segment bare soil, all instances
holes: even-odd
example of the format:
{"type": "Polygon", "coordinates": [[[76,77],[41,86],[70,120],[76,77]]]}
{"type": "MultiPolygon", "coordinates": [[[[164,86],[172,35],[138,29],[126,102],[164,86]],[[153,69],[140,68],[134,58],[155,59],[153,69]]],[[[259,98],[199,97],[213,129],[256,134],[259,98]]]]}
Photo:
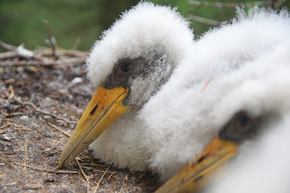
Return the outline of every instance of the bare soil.
{"type": "Polygon", "coordinates": [[[33,51],[33,56],[26,55],[13,46],[2,44],[3,51],[0,55],[0,192],[99,192],[152,192],[160,186],[157,176],[147,172],[133,172],[126,169],[119,169],[101,162],[93,157],[91,152],[87,150],[80,155],[77,160],[64,169],[58,169],[58,162],[61,152],[81,115],[88,103],[95,89],[87,80],[84,62],[87,54],[83,52],[58,50],[55,54],[51,49],[40,49],[33,51]]]}

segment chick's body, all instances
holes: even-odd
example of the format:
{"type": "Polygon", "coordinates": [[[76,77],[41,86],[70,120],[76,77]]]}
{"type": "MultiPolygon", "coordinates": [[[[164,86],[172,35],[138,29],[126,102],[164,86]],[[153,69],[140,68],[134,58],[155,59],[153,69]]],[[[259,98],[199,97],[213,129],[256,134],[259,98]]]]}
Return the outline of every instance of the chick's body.
{"type": "MultiPolygon", "coordinates": [[[[156,6],[151,3],[142,2],[124,14],[110,29],[103,33],[102,39],[96,42],[87,61],[88,69],[88,76],[96,87],[101,86],[107,89],[122,87],[128,90],[122,104],[131,107],[131,111],[121,117],[107,128],[90,146],[96,158],[121,168],[127,168],[135,170],[144,170],[148,168],[152,171],[158,173],[163,181],[167,180],[185,165],[191,162],[218,133],[219,129],[238,111],[243,110],[253,116],[268,112],[276,112],[283,114],[285,108],[290,106],[285,101],[290,95],[289,91],[284,89],[286,85],[290,85],[290,61],[289,57],[290,49],[290,21],[288,12],[284,10],[279,13],[256,10],[247,17],[243,11],[239,11],[239,19],[216,29],[209,31],[199,41],[193,42],[194,37],[188,22],[173,9],[162,6],[156,6]]],[[[97,106],[88,114],[93,114],[97,106]]]]}

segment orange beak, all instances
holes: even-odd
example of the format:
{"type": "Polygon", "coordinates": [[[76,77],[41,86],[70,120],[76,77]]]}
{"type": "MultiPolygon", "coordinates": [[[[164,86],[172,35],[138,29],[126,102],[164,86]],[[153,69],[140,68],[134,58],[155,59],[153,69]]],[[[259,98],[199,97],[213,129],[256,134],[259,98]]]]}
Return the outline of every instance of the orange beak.
{"type": "Polygon", "coordinates": [[[155,192],[156,193],[163,193],[192,192],[196,192],[200,190],[204,187],[206,183],[208,178],[212,175],[213,171],[219,167],[219,166],[228,161],[231,157],[235,156],[238,150],[238,145],[230,141],[226,140],[222,140],[216,137],[193,162],[182,169],[155,192]]]}
{"type": "Polygon", "coordinates": [[[106,89],[100,86],[99,86],[95,92],[85,111],[82,116],[69,140],[64,149],[61,155],[59,162],[59,169],[70,162],[103,133],[103,131],[124,114],[131,110],[131,107],[122,105],[122,102],[128,93],[129,89],[121,87],[110,89],[106,89]]]}

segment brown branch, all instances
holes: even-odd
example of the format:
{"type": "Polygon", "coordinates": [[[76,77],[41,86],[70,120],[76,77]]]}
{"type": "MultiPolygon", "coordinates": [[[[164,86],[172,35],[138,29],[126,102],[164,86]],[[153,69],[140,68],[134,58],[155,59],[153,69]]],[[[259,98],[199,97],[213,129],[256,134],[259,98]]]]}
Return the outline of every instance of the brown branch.
{"type": "Polygon", "coordinates": [[[18,54],[14,51],[10,51],[6,52],[0,53],[0,60],[4,60],[13,58],[17,58],[18,56],[18,54]]]}
{"type": "Polygon", "coordinates": [[[30,107],[34,108],[35,111],[42,113],[42,114],[51,116],[53,118],[64,121],[67,123],[73,124],[77,124],[76,123],[75,121],[70,121],[63,118],[57,116],[46,111],[40,109],[36,107],[37,106],[32,103],[28,102],[23,102],[15,97],[14,100],[20,104],[24,106],[32,106],[30,107]]]}
{"type": "MultiPolygon", "coordinates": [[[[60,48],[59,49],[58,47],[57,52],[60,57],[76,57],[83,58],[87,57],[88,53],[88,52],[76,50],[71,50],[73,49],[68,50],[60,48]]],[[[37,55],[40,55],[42,57],[51,57],[51,49],[49,48],[42,48],[42,47],[37,49],[33,52],[37,55]]]]}
{"type": "Polygon", "coordinates": [[[17,47],[7,44],[0,40],[0,47],[9,51],[15,51],[17,47]]]}
{"type": "Polygon", "coordinates": [[[272,2],[271,6],[274,10],[275,9],[283,5],[287,0],[272,0],[272,2]]]}
{"type": "MultiPolygon", "coordinates": [[[[272,0],[262,1],[251,2],[243,3],[232,3],[214,2],[204,2],[192,0],[190,0],[189,3],[190,4],[196,6],[202,6],[219,7],[232,8],[241,7],[258,6],[271,6],[272,4],[272,0]]],[[[281,0],[285,2],[287,0],[281,0]]]]}
{"type": "Polygon", "coordinates": [[[12,67],[29,66],[54,66],[55,64],[55,62],[50,62],[52,61],[47,62],[35,61],[0,61],[0,67],[12,67]]]}
{"type": "Polygon", "coordinates": [[[117,172],[115,171],[111,173],[107,179],[108,180],[117,172]]]}
{"type": "Polygon", "coordinates": [[[88,52],[86,52],[75,50],[68,50],[58,49],[59,56],[60,55],[73,57],[86,58],[88,56],[88,52]]]}
{"type": "Polygon", "coordinates": [[[56,142],[57,143],[52,146],[53,147],[55,147],[59,145],[64,139],[65,138],[61,138],[60,140],[56,142]]]}
{"type": "Polygon", "coordinates": [[[48,124],[49,125],[55,129],[61,132],[67,136],[70,137],[71,135],[66,132],[62,130],[56,126],[49,122],[47,122],[48,124]]]}
{"type": "Polygon", "coordinates": [[[15,164],[30,168],[37,170],[39,170],[45,172],[53,173],[62,174],[78,174],[78,171],[69,171],[57,170],[53,170],[43,169],[39,167],[32,166],[23,164],[16,162],[14,162],[15,164]]]}
{"type": "MultiPolygon", "coordinates": [[[[0,67],[8,67],[31,66],[53,66],[58,67],[69,66],[73,66],[83,64],[85,63],[88,53],[75,50],[67,50],[59,49],[58,52],[60,55],[56,60],[50,58],[51,56],[51,49],[47,49],[39,51],[39,49],[34,51],[31,51],[27,49],[21,44],[20,46],[16,47],[11,46],[1,41],[0,42],[0,46],[4,47],[7,49],[11,50],[11,51],[0,53],[0,67]],[[64,59],[60,59],[60,56],[63,58],[64,59]],[[20,60],[24,58],[26,60],[20,60]]],[[[56,49],[55,51],[52,52],[56,52],[56,49]]],[[[52,48],[55,49],[57,48],[52,48]]]]}
{"type": "MultiPolygon", "coordinates": [[[[26,167],[27,164],[27,151],[28,139],[26,138],[25,146],[24,151],[25,152],[24,159],[24,164],[26,167]]],[[[24,169],[25,173],[26,172],[26,168],[25,166],[24,169]]]]}
{"type": "MultiPolygon", "coordinates": [[[[55,142],[57,143],[55,144],[49,148],[46,149],[46,151],[50,151],[57,146],[62,142],[64,138],[61,138],[61,140],[55,142]]],[[[54,139],[54,141],[55,141],[55,140],[54,139]]]]}
{"type": "Polygon", "coordinates": [[[193,15],[189,17],[191,20],[197,22],[206,24],[214,26],[218,26],[222,23],[218,21],[205,18],[193,15]]]}
{"type": "MultiPolygon", "coordinates": [[[[22,58],[29,59],[34,58],[34,53],[31,51],[25,48],[23,44],[22,44],[15,49],[14,50],[2,53],[0,53],[0,60],[3,60],[13,58],[22,58]]],[[[4,42],[1,43],[5,44],[4,42]]]]}
{"type": "Polygon", "coordinates": [[[11,125],[9,124],[7,124],[2,126],[1,125],[0,130],[2,130],[7,127],[11,125]]]}
{"type": "Polygon", "coordinates": [[[12,85],[9,85],[10,95],[8,98],[8,100],[12,100],[15,96],[15,94],[14,89],[12,85]]]}
{"type": "Polygon", "coordinates": [[[8,123],[8,126],[13,126],[18,130],[30,131],[33,129],[27,128],[26,127],[13,123],[8,123]]]}
{"type": "Polygon", "coordinates": [[[125,179],[127,182],[128,178],[128,175],[126,174],[122,182],[122,183],[119,193],[121,193],[124,185],[125,183],[125,179]]]}
{"type": "Polygon", "coordinates": [[[94,193],[97,192],[98,188],[100,184],[100,183],[109,169],[110,167],[109,165],[101,177],[97,184],[94,188],[94,190],[95,188],[94,193]]]}
{"type": "Polygon", "coordinates": [[[46,59],[39,61],[0,61],[0,67],[11,67],[28,66],[52,66],[69,65],[77,65],[85,63],[86,59],[87,58],[69,58],[71,59],[60,60],[56,61],[48,59],[46,59]]]}
{"type": "Polygon", "coordinates": [[[46,27],[48,34],[50,45],[52,49],[53,53],[53,56],[57,59],[59,59],[59,57],[56,52],[56,48],[57,44],[56,40],[54,36],[47,20],[45,19],[42,20],[43,23],[46,27]]]}
{"type": "Polygon", "coordinates": [[[17,152],[23,148],[26,147],[24,146],[26,145],[22,146],[10,153],[13,154],[17,152]]]}
{"type": "Polygon", "coordinates": [[[82,174],[86,181],[87,182],[88,181],[88,177],[87,176],[83,170],[78,160],[78,158],[75,158],[75,160],[77,163],[78,167],[79,167],[82,174]]]}
{"type": "Polygon", "coordinates": [[[79,37],[77,37],[73,45],[72,49],[75,50],[76,50],[81,42],[81,38],[79,37]]]}
{"type": "Polygon", "coordinates": [[[89,191],[90,189],[89,180],[85,182],[88,182],[86,183],[87,185],[87,193],[91,192],[89,191]]]}

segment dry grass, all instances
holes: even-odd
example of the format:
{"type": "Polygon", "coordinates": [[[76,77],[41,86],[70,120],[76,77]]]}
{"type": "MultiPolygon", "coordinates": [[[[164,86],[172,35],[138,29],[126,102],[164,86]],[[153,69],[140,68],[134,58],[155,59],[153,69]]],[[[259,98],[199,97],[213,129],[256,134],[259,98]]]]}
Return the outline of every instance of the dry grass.
{"type": "Polygon", "coordinates": [[[61,50],[57,52],[59,60],[54,58],[50,49],[40,49],[33,52],[33,56],[27,57],[12,52],[18,48],[11,46],[9,51],[0,54],[0,168],[0,192],[151,192],[158,188],[158,177],[146,172],[141,173],[118,169],[104,164],[93,158],[91,153],[87,150],[73,163],[63,170],[57,169],[59,157],[64,146],[88,102],[94,90],[85,77],[84,59],[88,53],[61,50]],[[44,63],[48,58],[50,65],[44,63]],[[73,61],[71,64],[66,61],[73,61]],[[80,81],[75,82],[76,78],[80,81]]]}

